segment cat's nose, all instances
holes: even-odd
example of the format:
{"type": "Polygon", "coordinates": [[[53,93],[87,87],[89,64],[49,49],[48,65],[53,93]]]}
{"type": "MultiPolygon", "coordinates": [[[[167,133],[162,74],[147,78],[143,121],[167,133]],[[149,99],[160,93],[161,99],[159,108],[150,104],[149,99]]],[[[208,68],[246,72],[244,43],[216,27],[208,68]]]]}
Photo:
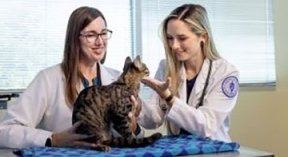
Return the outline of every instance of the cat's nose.
{"type": "Polygon", "coordinates": [[[145,72],[145,73],[148,77],[150,74],[149,70],[147,69],[145,72]]]}

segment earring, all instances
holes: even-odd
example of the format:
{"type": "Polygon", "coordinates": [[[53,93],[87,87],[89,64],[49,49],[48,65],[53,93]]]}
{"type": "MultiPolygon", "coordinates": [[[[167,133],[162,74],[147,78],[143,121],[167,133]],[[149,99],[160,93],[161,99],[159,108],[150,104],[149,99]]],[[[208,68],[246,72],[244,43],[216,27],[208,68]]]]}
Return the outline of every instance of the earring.
{"type": "Polygon", "coordinates": [[[200,44],[201,47],[204,47],[204,41],[201,41],[200,44]]]}

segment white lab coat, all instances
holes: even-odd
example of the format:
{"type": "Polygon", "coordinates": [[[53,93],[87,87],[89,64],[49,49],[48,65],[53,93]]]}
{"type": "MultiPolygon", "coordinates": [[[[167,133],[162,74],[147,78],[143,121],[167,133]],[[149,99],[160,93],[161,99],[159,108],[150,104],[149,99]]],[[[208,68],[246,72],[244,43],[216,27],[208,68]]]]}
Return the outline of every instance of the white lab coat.
{"type": "MultiPolygon", "coordinates": [[[[16,104],[9,105],[6,114],[0,124],[0,147],[16,148],[20,148],[36,146],[44,146],[47,138],[51,136],[52,132],[60,132],[72,127],[72,108],[66,104],[64,94],[64,75],[59,64],[41,71],[38,74],[17,101],[16,104]]],[[[100,65],[101,77],[102,84],[105,85],[109,84],[114,81],[120,76],[120,72],[100,65]]],[[[80,92],[83,88],[82,82],[79,90],[80,92]]]]}
{"type": "MultiPolygon", "coordinates": [[[[181,72],[181,83],[178,90],[179,96],[169,111],[165,113],[160,109],[159,104],[165,102],[159,98],[159,96],[154,92],[151,97],[150,101],[144,100],[142,107],[142,111],[139,117],[140,121],[139,122],[142,126],[149,129],[156,128],[162,125],[164,119],[174,124],[174,128],[179,132],[179,128],[182,128],[190,132],[201,136],[224,141],[231,141],[228,133],[229,127],[229,116],[236,103],[239,88],[238,77],[238,72],[235,67],[223,59],[220,59],[213,61],[209,83],[207,87],[203,102],[203,106],[196,109],[195,107],[199,102],[204,86],[208,74],[209,64],[209,60],[205,59],[202,67],[199,73],[189,98],[187,106],[186,75],[184,65],[181,65],[180,74],[181,72]],[[228,90],[224,90],[228,88],[228,90]]],[[[160,62],[155,78],[160,80],[164,80],[165,66],[165,62],[164,60],[160,62]]]]}

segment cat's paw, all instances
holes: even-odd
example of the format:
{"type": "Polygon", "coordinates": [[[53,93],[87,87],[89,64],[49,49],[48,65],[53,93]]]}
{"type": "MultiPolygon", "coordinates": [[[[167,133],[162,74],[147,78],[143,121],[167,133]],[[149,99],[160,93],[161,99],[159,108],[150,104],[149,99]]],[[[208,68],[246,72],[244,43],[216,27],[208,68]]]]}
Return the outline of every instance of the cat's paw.
{"type": "Polygon", "coordinates": [[[107,145],[98,144],[98,145],[94,147],[95,150],[100,151],[108,152],[111,151],[111,147],[107,145]]]}

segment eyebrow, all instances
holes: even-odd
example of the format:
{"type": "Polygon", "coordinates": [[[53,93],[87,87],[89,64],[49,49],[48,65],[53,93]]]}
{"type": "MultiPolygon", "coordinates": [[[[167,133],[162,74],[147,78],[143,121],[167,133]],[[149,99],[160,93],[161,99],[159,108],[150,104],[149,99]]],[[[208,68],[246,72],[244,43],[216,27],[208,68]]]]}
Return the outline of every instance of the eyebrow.
{"type": "MultiPolygon", "coordinates": [[[[186,37],[188,36],[184,34],[176,34],[175,37],[186,37]]],[[[173,35],[169,34],[165,35],[168,37],[174,37],[173,35]]]]}
{"type": "MultiPolygon", "coordinates": [[[[85,33],[91,33],[100,34],[94,30],[89,30],[91,31],[85,31],[85,33]]],[[[109,31],[107,30],[109,29],[106,28],[102,29],[100,33],[102,33],[106,31],[109,31]]]]}

